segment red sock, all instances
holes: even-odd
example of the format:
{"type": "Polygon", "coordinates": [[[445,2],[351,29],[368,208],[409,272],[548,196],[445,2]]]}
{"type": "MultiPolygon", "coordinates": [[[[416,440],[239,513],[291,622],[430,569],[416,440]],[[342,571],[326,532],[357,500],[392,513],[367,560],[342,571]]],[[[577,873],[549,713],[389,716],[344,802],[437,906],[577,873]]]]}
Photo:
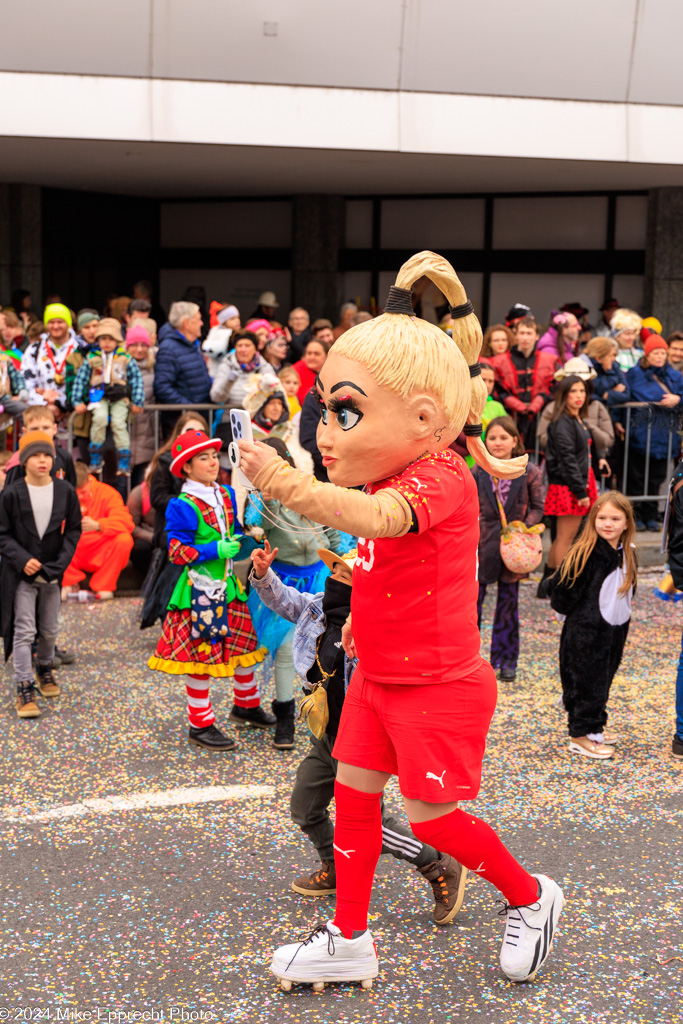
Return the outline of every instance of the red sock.
{"type": "Polygon", "coordinates": [[[334,922],[346,938],[352,938],[354,931],[364,931],[367,927],[367,919],[375,868],[382,848],[381,793],[370,794],[358,791],[335,781],[336,812],[334,836],[335,864],[337,883],[336,909],[334,922]]]}
{"type": "Polygon", "coordinates": [[[477,873],[499,889],[509,903],[514,906],[527,905],[534,902],[538,895],[538,881],[524,869],[506,848],[498,836],[484,821],[459,808],[449,814],[424,822],[410,824],[414,835],[424,843],[432,845],[437,849],[448,853],[470,870],[477,873]]]}
{"type": "Polygon", "coordinates": [[[215,718],[209,698],[209,689],[206,681],[210,679],[208,675],[190,675],[191,683],[187,683],[186,688],[188,699],[188,711],[190,725],[195,728],[206,728],[215,722],[215,718]]]}
{"type": "Polygon", "coordinates": [[[259,707],[260,703],[260,692],[258,684],[254,677],[254,671],[253,667],[247,667],[237,666],[235,670],[233,686],[234,690],[234,703],[236,707],[249,708],[259,707]]]}

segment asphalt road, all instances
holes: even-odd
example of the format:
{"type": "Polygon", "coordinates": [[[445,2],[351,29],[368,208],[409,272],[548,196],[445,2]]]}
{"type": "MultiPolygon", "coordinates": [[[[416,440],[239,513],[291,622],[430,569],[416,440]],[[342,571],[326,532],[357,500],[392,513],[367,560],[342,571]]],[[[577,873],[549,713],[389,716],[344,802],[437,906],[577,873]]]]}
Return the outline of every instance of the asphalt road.
{"type": "MultiPolygon", "coordinates": [[[[546,604],[534,600],[531,587],[523,587],[523,650],[518,682],[503,686],[489,739],[482,792],[472,808],[499,830],[512,850],[531,869],[554,875],[569,900],[552,958],[535,983],[512,986],[496,966],[503,920],[497,916],[496,893],[479,878],[468,885],[463,909],[452,928],[439,929],[430,922],[431,891],[426,882],[404,863],[380,859],[370,921],[380,953],[381,975],[371,992],[355,986],[331,986],[321,995],[306,987],[283,994],[267,969],[271,949],[332,914],[332,900],[310,901],[289,891],[290,878],[315,864],[306,840],[289,820],[288,803],[294,771],[309,742],[302,727],[293,752],[276,752],[267,734],[240,731],[238,752],[214,756],[187,746],[183,682],[146,670],[157,632],[136,630],[136,600],[66,608],[62,642],[78,649],[78,662],[60,671],[63,693],[37,721],[18,721],[9,695],[1,711],[0,846],[3,905],[0,968],[0,1020],[198,1021],[369,1024],[432,1024],[492,1021],[496,1024],[641,1024],[683,1022],[682,766],[669,760],[675,669],[683,623],[683,609],[658,603],[646,578],[637,597],[631,638],[612,695],[613,724],[623,736],[614,763],[578,762],[567,753],[557,677],[558,628],[546,604]]],[[[227,683],[212,688],[219,721],[226,722],[232,698],[227,683]]],[[[388,800],[399,804],[395,785],[388,800]]]]}

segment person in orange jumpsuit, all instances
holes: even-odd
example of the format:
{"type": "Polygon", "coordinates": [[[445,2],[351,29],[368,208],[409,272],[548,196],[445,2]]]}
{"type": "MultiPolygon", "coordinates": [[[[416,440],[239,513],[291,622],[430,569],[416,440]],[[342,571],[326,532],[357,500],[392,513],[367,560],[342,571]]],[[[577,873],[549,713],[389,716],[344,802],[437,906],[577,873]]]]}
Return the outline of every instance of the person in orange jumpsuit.
{"type": "Polygon", "coordinates": [[[130,513],[118,492],[89,474],[89,468],[82,462],[76,462],[77,489],[82,515],[83,531],[72,560],[63,576],[63,586],[68,589],[81,582],[89,571],[92,575],[90,586],[100,600],[111,599],[116,589],[119,577],[128,562],[133,543],[134,522],[130,513]]]}

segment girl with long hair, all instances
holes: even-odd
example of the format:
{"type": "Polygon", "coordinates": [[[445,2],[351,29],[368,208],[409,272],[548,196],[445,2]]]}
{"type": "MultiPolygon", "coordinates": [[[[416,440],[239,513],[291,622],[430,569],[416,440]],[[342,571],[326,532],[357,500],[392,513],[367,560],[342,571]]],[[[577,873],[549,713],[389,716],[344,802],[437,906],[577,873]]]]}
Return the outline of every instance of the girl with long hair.
{"type": "MultiPolygon", "coordinates": [[[[478,621],[480,628],[487,587],[497,583],[497,597],[492,631],[490,659],[493,670],[500,670],[500,681],[515,681],[519,654],[519,616],[518,607],[519,581],[524,576],[512,572],[502,561],[500,550],[501,528],[501,507],[507,522],[522,521],[528,528],[541,523],[544,513],[544,491],[541,469],[529,461],[523,475],[512,480],[490,475],[477,466],[474,471],[479,497],[480,516],[478,621]]],[[[487,449],[497,460],[507,460],[524,454],[524,446],[519,430],[511,417],[503,415],[493,419],[486,428],[485,443],[487,449]]]]}
{"type": "MultiPolygon", "coordinates": [[[[586,420],[588,414],[589,396],[585,382],[577,375],[569,375],[561,381],[555,394],[555,408],[548,430],[546,449],[546,466],[549,484],[545,505],[545,515],[557,516],[557,532],[550,549],[544,579],[560,565],[576,536],[582,519],[596,500],[598,492],[593,464],[593,439],[586,420]]],[[[605,459],[598,459],[599,471],[609,473],[609,467],[605,459]]]]}
{"type": "Polygon", "coordinates": [[[631,601],[637,582],[637,557],[634,543],[635,523],[631,502],[617,490],[602,493],[592,506],[580,535],[564,559],[558,572],[545,584],[554,610],[566,616],[561,635],[559,656],[564,705],[568,715],[569,751],[590,758],[603,760],[612,758],[618,735],[606,729],[608,717],[606,708],[612,681],[619,667],[628,633],[631,614],[631,601]]]}
{"type": "Polygon", "coordinates": [[[537,347],[539,351],[547,351],[556,356],[562,364],[578,353],[578,341],[581,330],[581,326],[575,315],[569,312],[557,311],[552,311],[548,328],[540,338],[537,347]]]}

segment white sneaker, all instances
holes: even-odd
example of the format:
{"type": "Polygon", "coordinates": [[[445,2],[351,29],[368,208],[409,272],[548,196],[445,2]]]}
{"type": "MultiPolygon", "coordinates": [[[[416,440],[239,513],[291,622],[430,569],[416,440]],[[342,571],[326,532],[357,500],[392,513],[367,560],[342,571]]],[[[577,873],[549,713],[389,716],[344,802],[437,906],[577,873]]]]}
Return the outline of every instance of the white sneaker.
{"type": "Polygon", "coordinates": [[[506,925],[500,957],[501,970],[513,982],[531,980],[547,958],[552,948],[555,928],[565,903],[561,888],[550,878],[541,874],[532,876],[540,883],[540,895],[537,901],[527,906],[513,907],[505,903],[506,925]]]}
{"type": "Polygon", "coordinates": [[[280,947],[274,953],[271,969],[285,991],[289,991],[294,983],[311,983],[316,991],[322,990],[326,982],[338,982],[359,981],[363,988],[372,988],[372,979],[378,976],[378,959],[371,932],[367,930],[356,938],[350,940],[345,938],[338,927],[330,921],[315,927],[306,938],[299,942],[280,947]]]}

